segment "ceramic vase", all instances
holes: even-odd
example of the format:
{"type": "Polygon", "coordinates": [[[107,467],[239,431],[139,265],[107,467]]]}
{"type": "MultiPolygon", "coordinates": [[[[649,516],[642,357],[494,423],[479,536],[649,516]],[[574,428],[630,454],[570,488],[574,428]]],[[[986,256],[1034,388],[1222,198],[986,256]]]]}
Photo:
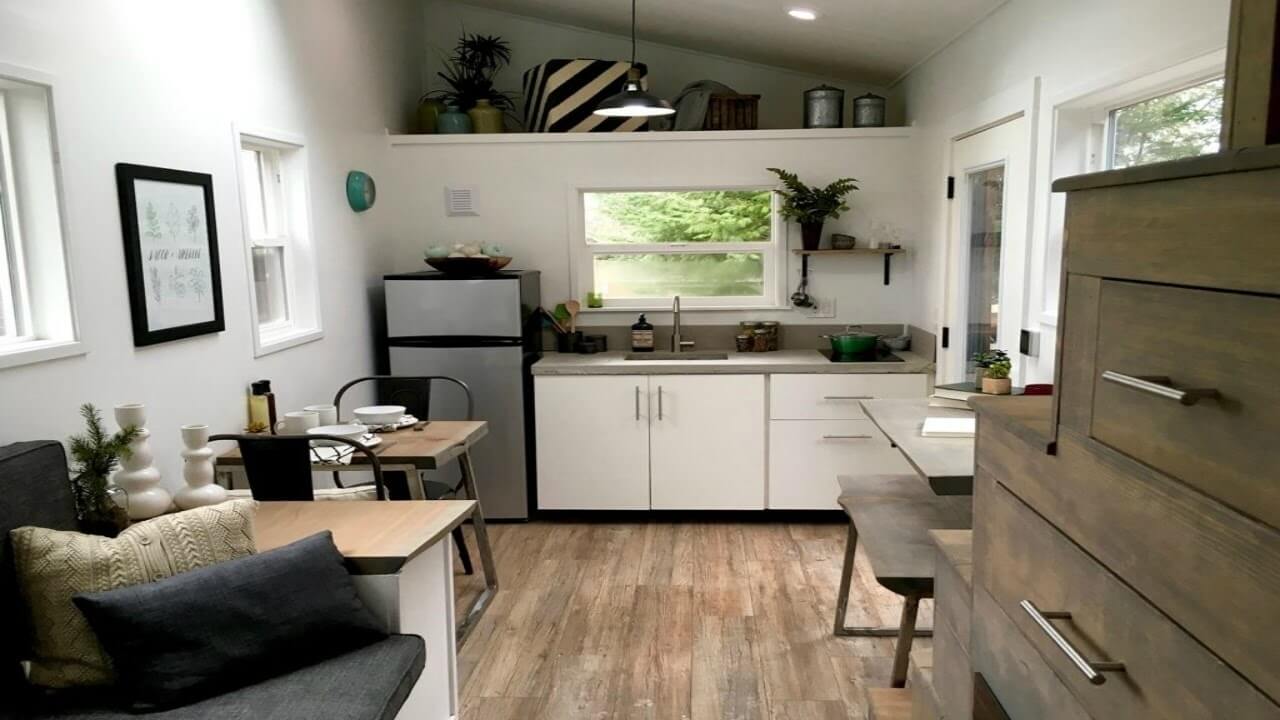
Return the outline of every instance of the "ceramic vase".
{"type": "Polygon", "coordinates": [[[823,222],[809,222],[807,223],[801,223],[802,248],[807,251],[819,250],[824,224],[823,222]]]}
{"type": "Polygon", "coordinates": [[[417,109],[418,129],[420,133],[429,134],[433,134],[437,132],[438,128],[438,117],[444,111],[446,106],[443,101],[433,98],[428,98],[421,101],[417,109]]]}
{"type": "Polygon", "coordinates": [[[122,404],[114,407],[114,416],[119,427],[136,426],[139,430],[138,437],[130,444],[131,456],[121,459],[121,468],[114,476],[113,481],[127,493],[127,510],[130,520],[141,520],[155,517],[167,511],[173,502],[171,496],[160,484],[161,475],[153,465],[154,458],[149,443],[150,432],[146,427],[146,407],[141,404],[122,404]]]}
{"type": "Polygon", "coordinates": [[[213,450],[208,447],[209,429],[207,425],[197,424],[181,426],[180,430],[184,448],[181,454],[184,458],[183,475],[186,485],[175,494],[174,503],[183,510],[204,506],[219,504],[227,498],[226,489],[214,482],[213,450]]]}
{"type": "Polygon", "coordinates": [[[437,118],[437,131],[442,134],[464,134],[472,132],[472,119],[456,105],[449,105],[437,118]]]}
{"type": "Polygon", "coordinates": [[[475,107],[471,108],[467,113],[471,120],[473,132],[478,133],[504,133],[504,119],[502,110],[493,106],[488,99],[478,99],[475,107]]]}

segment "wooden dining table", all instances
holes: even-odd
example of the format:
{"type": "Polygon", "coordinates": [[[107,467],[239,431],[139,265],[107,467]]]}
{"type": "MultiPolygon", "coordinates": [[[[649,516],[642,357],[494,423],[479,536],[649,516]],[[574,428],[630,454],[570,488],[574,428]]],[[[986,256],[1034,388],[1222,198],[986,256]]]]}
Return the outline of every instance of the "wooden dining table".
{"type": "Polygon", "coordinates": [[[861,403],[866,414],[900,451],[909,463],[938,496],[973,495],[975,452],[975,437],[925,437],[920,434],[926,417],[975,417],[972,411],[953,408],[931,407],[928,398],[867,400],[861,403]]]}
{"type": "MultiPolygon", "coordinates": [[[[461,488],[467,499],[475,501],[470,513],[485,579],[485,590],[475,599],[455,633],[460,644],[465,639],[488,606],[498,588],[496,569],[476,482],[470,450],[489,433],[487,421],[466,421],[432,420],[419,425],[375,434],[381,441],[370,449],[377,458],[382,472],[405,472],[411,500],[425,500],[423,484],[418,479],[420,471],[437,470],[458,461],[462,479],[461,488]]],[[[221,475],[230,475],[228,487],[237,487],[245,477],[244,460],[237,446],[215,457],[215,469],[221,475]]],[[[314,472],[368,472],[372,461],[362,453],[354,452],[348,463],[312,462],[314,472]]]]}

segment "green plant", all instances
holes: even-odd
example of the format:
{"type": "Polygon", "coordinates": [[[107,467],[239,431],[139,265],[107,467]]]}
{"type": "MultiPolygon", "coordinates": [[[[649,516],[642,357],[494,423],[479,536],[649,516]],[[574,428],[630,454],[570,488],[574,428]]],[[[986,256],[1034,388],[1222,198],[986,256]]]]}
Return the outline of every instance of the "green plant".
{"type": "Polygon", "coordinates": [[[975,354],[974,360],[978,367],[983,368],[985,377],[993,379],[1004,379],[1009,377],[1012,365],[1011,360],[1006,352],[997,348],[984,353],[975,354]]]}
{"type": "Polygon", "coordinates": [[[140,431],[137,427],[129,426],[109,435],[103,427],[101,415],[94,405],[87,403],[80,407],[80,415],[84,418],[87,430],[85,434],[71,437],[69,443],[71,456],[77,462],[72,487],[78,517],[81,521],[94,522],[114,521],[118,509],[108,494],[108,479],[120,459],[127,459],[131,453],[129,445],[138,438],[140,431]]]}
{"type": "Polygon", "coordinates": [[[850,210],[845,200],[849,193],[859,189],[854,178],[841,178],[822,188],[808,186],[800,180],[796,174],[777,168],[766,168],[780,178],[783,187],[774,191],[785,199],[780,212],[783,216],[803,224],[820,223],[829,218],[838,218],[841,213],[850,210]]]}
{"type": "Polygon", "coordinates": [[[442,57],[444,69],[436,74],[447,84],[447,89],[432,91],[423,96],[422,100],[437,98],[449,105],[456,105],[465,111],[475,106],[479,100],[487,100],[494,106],[511,114],[515,109],[515,94],[495,89],[494,79],[498,71],[510,63],[511,57],[510,43],[498,37],[463,32],[449,57],[442,57]]]}

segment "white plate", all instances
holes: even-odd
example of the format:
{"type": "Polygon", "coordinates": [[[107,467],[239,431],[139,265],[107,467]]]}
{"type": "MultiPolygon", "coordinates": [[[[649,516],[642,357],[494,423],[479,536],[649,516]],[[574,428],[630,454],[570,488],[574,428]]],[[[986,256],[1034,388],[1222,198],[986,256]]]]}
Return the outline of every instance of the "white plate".
{"type": "Polygon", "coordinates": [[[368,436],[363,437],[357,441],[367,448],[375,447],[381,444],[384,440],[380,436],[374,435],[372,437],[368,436]]]}

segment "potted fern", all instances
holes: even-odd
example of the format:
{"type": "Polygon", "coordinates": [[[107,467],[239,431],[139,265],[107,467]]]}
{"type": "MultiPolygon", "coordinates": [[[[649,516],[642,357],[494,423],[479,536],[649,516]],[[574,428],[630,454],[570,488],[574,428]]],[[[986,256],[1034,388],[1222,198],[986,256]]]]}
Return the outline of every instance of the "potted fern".
{"type": "Polygon", "coordinates": [[[809,186],[802,182],[795,173],[776,168],[767,168],[781,179],[782,187],[775,190],[784,200],[780,213],[784,217],[799,223],[801,227],[803,249],[811,251],[819,248],[826,218],[839,218],[841,213],[850,209],[845,200],[849,193],[858,189],[857,180],[852,178],[841,178],[822,188],[809,186]]]}
{"type": "Polygon", "coordinates": [[[129,426],[109,435],[103,426],[101,414],[94,405],[86,403],[79,410],[86,423],[86,434],[73,436],[69,440],[70,453],[76,464],[71,482],[78,520],[82,530],[94,534],[113,537],[129,523],[127,511],[112,497],[123,490],[109,486],[109,478],[120,459],[130,457],[130,445],[141,433],[137,427],[129,426]]]}

